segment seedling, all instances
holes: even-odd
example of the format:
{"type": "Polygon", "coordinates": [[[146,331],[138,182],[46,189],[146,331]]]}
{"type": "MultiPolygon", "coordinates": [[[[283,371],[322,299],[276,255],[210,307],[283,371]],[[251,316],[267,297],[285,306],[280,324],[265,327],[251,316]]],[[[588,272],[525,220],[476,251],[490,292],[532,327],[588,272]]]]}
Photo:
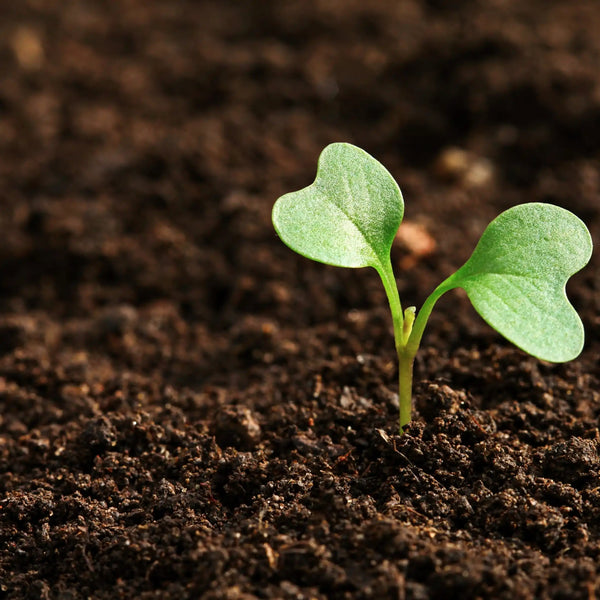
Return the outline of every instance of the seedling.
{"type": "Polygon", "coordinates": [[[524,351],[542,360],[553,362],[566,362],[578,356],[583,348],[584,334],[582,322],[567,298],[565,288],[568,279],[588,263],[592,250],[591,236],[583,222],[571,212],[551,204],[527,203],[506,210],[489,224],[468,261],[433,291],[418,312],[412,305],[403,312],[390,257],[391,246],[403,217],[404,203],[399,187],[388,171],[375,159],[358,147],[345,143],[335,143],[326,147],[320,157],[315,181],[308,187],[280,197],[274,205],[272,217],[275,229],[285,244],[305,257],[331,265],[350,268],[373,267],[381,277],[391,309],[399,370],[400,433],[411,420],[413,362],[420,345],[424,330],[435,303],[446,292],[454,288],[463,288],[474,307],[487,323],[524,351]]]}

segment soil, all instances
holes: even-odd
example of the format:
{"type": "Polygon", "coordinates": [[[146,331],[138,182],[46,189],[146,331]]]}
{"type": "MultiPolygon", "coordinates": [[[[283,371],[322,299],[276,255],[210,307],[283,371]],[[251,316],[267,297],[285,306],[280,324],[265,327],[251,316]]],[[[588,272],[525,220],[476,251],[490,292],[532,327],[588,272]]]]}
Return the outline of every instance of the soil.
{"type": "Polygon", "coordinates": [[[279,242],[269,220],[275,198],[313,181],[319,151],[332,140],[355,142],[382,161],[400,182],[406,202],[405,221],[392,253],[402,300],[418,306],[435,286],[466,260],[487,223],[509,206],[530,201],[552,202],[576,212],[600,239],[600,13],[595,1],[441,0],[92,1],[6,0],[0,10],[0,595],[3,599],[380,599],[419,600],[460,598],[593,600],[600,596],[599,262],[596,256],[567,286],[587,330],[586,350],[572,363],[552,365],[527,356],[487,327],[460,292],[443,297],[431,318],[415,371],[415,420],[402,437],[397,430],[396,362],[386,298],[375,271],[335,269],[303,259],[279,242]]]}

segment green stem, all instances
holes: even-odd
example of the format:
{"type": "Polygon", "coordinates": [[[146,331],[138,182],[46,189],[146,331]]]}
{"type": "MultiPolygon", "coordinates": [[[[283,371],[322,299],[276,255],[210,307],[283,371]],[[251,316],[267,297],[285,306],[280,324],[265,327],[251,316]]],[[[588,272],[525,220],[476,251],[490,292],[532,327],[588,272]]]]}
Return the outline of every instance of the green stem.
{"type": "Polygon", "coordinates": [[[405,352],[409,355],[414,357],[419,349],[423,334],[430,315],[437,301],[450,287],[446,286],[444,282],[434,290],[426,300],[417,315],[409,337],[405,345],[405,352]]]}
{"type": "Polygon", "coordinates": [[[386,264],[382,264],[377,270],[382,280],[389,304],[392,316],[396,351],[399,355],[403,346],[403,314],[397,285],[390,260],[386,264]]]}
{"type": "Polygon", "coordinates": [[[402,352],[399,356],[399,428],[400,434],[403,434],[405,426],[409,424],[411,420],[412,410],[412,387],[413,371],[414,355],[411,356],[402,352]]]}
{"type": "Polygon", "coordinates": [[[414,360],[420,345],[424,330],[433,308],[440,296],[450,288],[444,282],[438,286],[426,300],[421,309],[415,317],[413,307],[407,308],[405,316],[405,330],[401,348],[398,353],[399,363],[399,409],[400,413],[399,420],[400,434],[404,432],[404,428],[411,421],[412,409],[412,387],[414,360]]]}
{"type": "Polygon", "coordinates": [[[453,286],[449,285],[447,280],[437,287],[427,299],[416,316],[414,307],[408,307],[403,315],[396,281],[390,261],[378,266],[377,270],[382,280],[389,303],[393,321],[395,343],[399,364],[399,419],[400,435],[411,421],[412,409],[412,387],[414,359],[419,348],[426,324],[433,308],[440,296],[453,286]]]}

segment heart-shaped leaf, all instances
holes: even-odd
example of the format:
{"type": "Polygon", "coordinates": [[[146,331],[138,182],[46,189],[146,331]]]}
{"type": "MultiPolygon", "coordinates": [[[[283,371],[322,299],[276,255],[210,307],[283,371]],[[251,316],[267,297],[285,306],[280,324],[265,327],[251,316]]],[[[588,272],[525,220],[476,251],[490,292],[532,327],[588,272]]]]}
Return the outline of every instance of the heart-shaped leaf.
{"type": "Polygon", "coordinates": [[[469,260],[437,289],[441,292],[456,287],[463,288],[477,311],[489,324],[517,346],[536,357],[553,362],[563,362],[574,359],[583,349],[584,333],[582,322],[567,298],[565,288],[568,278],[587,264],[592,252],[591,236],[583,222],[569,211],[550,204],[530,203],[514,207],[504,212],[488,225],[469,260]]]}
{"type": "Polygon", "coordinates": [[[404,204],[399,187],[388,171],[375,159],[361,149],[348,143],[335,143],[326,147],[320,155],[316,179],[313,184],[296,192],[289,193],[279,198],[274,206],[272,215],[274,227],[284,243],[297,252],[311,259],[332,265],[344,267],[376,267],[381,273],[389,262],[390,248],[403,216],[404,204]]]}

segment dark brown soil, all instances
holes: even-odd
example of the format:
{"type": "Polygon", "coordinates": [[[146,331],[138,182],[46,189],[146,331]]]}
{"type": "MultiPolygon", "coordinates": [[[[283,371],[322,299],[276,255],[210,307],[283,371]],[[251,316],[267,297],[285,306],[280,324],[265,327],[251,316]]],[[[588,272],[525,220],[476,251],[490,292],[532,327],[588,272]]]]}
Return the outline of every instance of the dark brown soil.
{"type": "Polygon", "coordinates": [[[0,597],[10,599],[246,599],[595,599],[600,597],[599,260],[571,281],[568,291],[586,326],[587,346],[576,362],[553,366],[528,357],[490,330],[458,292],[441,299],[430,323],[415,371],[416,419],[404,437],[397,436],[396,367],[386,297],[374,271],[335,269],[305,260],[282,245],[271,228],[270,211],[276,197],[313,181],[318,153],[330,141],[356,142],[382,161],[399,180],[406,199],[406,223],[392,252],[403,302],[416,304],[468,257],[485,225],[504,208],[527,201],[549,201],[574,211],[600,236],[600,11],[597,1],[454,0],[218,0],[163,2],[156,0],[4,0],[0,14],[0,597]]]}

